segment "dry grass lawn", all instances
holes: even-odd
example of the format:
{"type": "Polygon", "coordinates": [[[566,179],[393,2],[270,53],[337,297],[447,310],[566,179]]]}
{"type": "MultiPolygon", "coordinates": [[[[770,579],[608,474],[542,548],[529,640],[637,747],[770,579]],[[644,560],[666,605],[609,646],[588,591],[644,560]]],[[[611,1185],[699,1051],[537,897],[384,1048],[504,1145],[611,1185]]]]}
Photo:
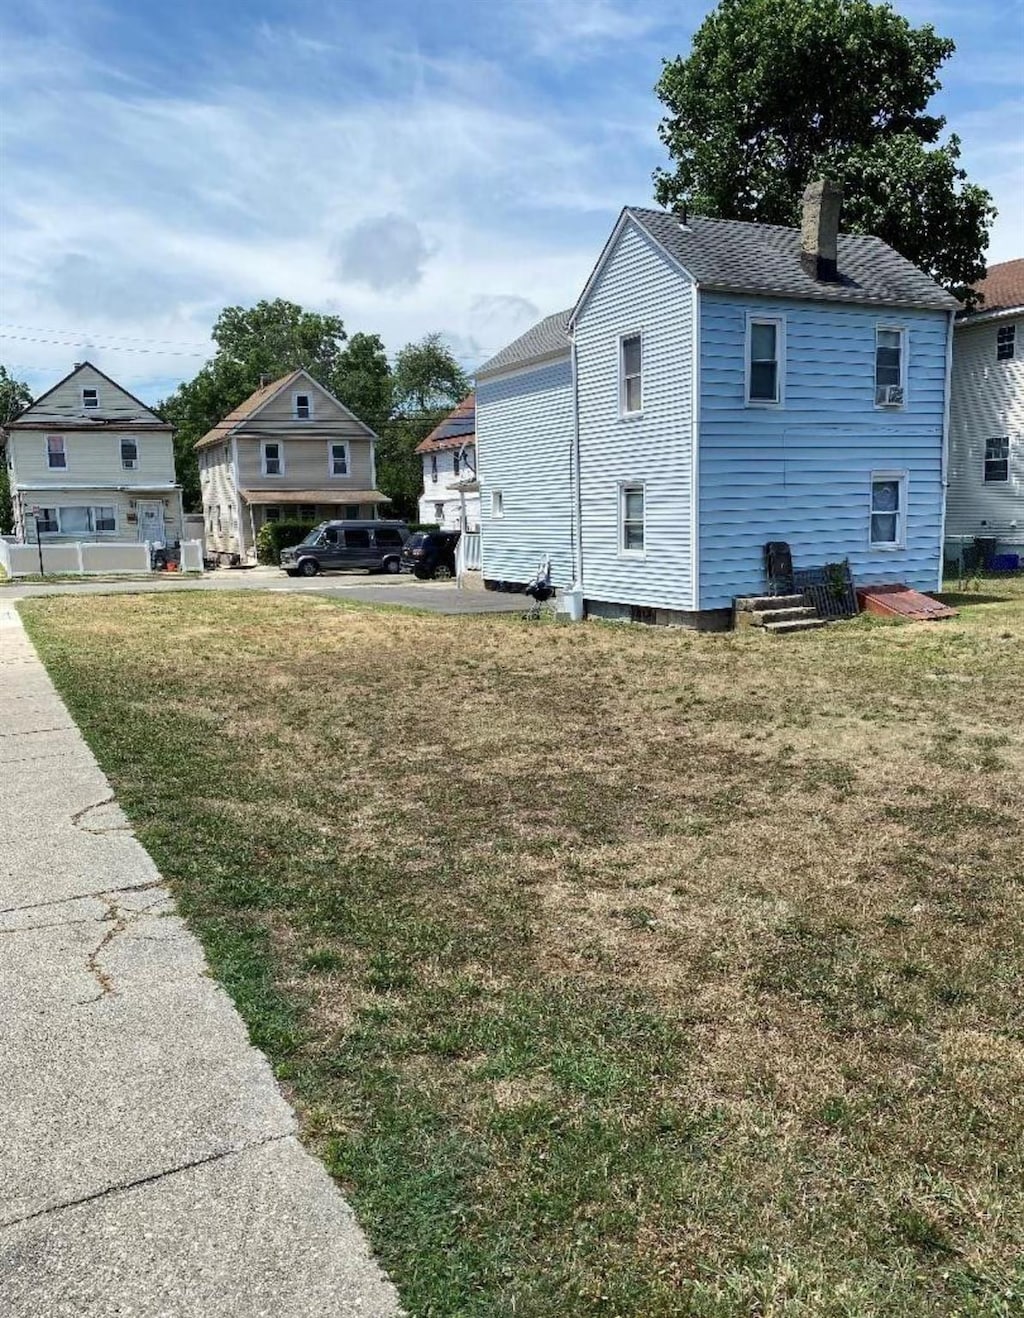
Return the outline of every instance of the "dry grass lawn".
{"type": "Polygon", "coordinates": [[[950,623],[894,627],[864,619],[800,637],[704,636],[639,627],[530,625],[514,617],[448,618],[355,608],[305,597],[204,594],[39,600],[21,608],[52,672],[224,981],[303,1112],[305,1135],[343,1184],[412,1314],[422,1318],[613,1316],[1014,1315],[1024,1312],[1024,705],[1024,586],[992,583],[950,623]]]}

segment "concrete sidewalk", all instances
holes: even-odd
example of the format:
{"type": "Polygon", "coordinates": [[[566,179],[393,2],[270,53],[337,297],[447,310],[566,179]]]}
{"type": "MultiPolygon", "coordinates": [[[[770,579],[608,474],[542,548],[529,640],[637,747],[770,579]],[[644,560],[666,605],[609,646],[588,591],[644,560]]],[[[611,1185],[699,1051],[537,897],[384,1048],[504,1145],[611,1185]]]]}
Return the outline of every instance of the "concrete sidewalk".
{"type": "Polygon", "coordinates": [[[351,1212],[322,1167],[296,1140],[296,1119],[227,996],[209,978],[200,946],[184,925],[150,858],[136,841],[101,772],[63,705],[10,605],[0,599],[0,1313],[6,1318],[337,1318],[392,1318],[400,1312],[395,1292],[372,1258],[351,1212]]]}

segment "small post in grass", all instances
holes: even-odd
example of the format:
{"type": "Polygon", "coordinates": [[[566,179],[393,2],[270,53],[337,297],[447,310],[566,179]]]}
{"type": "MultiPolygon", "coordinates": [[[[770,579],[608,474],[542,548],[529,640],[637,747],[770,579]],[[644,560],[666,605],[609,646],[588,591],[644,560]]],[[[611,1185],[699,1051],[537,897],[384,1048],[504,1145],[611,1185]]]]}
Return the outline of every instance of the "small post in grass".
{"type": "Polygon", "coordinates": [[[40,522],[40,508],[37,506],[33,506],[31,511],[35,524],[37,539],[37,545],[39,561],[40,576],[45,576],[43,554],[39,522],[40,522]]]}

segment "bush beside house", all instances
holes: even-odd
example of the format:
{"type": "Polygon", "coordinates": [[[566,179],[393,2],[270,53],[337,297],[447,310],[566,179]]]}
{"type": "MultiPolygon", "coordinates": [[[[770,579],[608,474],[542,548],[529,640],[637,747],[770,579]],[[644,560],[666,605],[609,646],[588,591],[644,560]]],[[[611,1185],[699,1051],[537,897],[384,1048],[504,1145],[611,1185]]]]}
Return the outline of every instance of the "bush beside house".
{"type": "Polygon", "coordinates": [[[258,563],[280,566],[280,556],[282,550],[300,543],[320,523],[299,521],[279,521],[264,524],[257,533],[256,543],[258,563]]]}

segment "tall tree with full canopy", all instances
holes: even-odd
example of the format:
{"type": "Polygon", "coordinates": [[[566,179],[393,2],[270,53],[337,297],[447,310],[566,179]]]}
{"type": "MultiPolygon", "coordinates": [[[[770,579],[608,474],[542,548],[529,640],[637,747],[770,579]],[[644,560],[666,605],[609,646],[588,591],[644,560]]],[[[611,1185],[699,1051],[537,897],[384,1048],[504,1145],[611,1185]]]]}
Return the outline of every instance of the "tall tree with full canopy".
{"type": "Polygon", "coordinates": [[[723,0],[696,32],[689,56],[665,61],[656,92],[668,111],[658,130],[674,164],[654,174],[657,201],[708,216],[789,225],[798,224],[801,193],[814,177],[829,177],[844,186],[843,230],[876,234],[958,296],[969,296],[967,286],[984,276],[989,227],[996,213],[989,192],[967,181],[956,135],[939,142],[946,121],[926,110],[940,84],[937,73],[956,47],[927,24],[916,28],[886,5],[863,0],[723,0]]]}
{"type": "MultiPolygon", "coordinates": [[[[27,385],[10,374],[4,366],[0,364],[0,429],[34,401],[27,385]]],[[[13,528],[13,508],[10,489],[10,476],[6,458],[6,448],[3,438],[0,434],[0,533],[9,533],[13,528]]]]}
{"type": "Polygon", "coordinates": [[[381,433],[382,441],[378,448],[377,462],[380,487],[394,500],[392,512],[414,518],[422,485],[422,465],[414,449],[430,432],[471,390],[468,378],[440,334],[434,333],[402,348],[397,354],[393,374],[394,415],[390,423],[381,433]]]}

